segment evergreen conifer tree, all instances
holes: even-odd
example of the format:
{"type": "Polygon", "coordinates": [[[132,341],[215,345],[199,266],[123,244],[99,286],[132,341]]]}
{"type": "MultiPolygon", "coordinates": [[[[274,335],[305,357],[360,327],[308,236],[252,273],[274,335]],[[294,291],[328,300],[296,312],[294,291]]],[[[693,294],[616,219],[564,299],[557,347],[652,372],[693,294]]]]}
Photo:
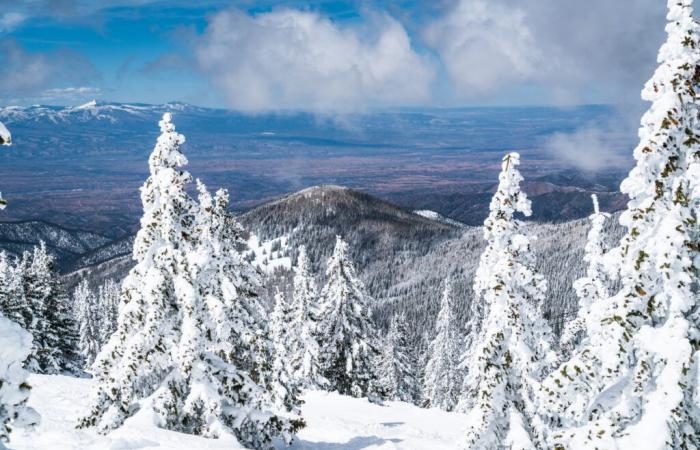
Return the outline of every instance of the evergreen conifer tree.
{"type": "Polygon", "coordinates": [[[435,336],[428,349],[428,359],[425,370],[424,379],[424,395],[427,406],[438,408],[451,412],[456,407],[459,396],[462,379],[462,375],[459,367],[460,337],[457,331],[452,309],[452,292],[451,283],[447,280],[442,294],[441,307],[435,326],[435,336]]]}
{"type": "Polygon", "coordinates": [[[588,263],[586,276],[579,279],[573,284],[579,298],[579,307],[576,318],[566,324],[560,342],[561,350],[564,355],[569,355],[582,339],[586,331],[586,320],[590,313],[592,303],[599,301],[608,297],[608,279],[605,266],[605,248],[603,230],[608,214],[600,212],[597,197],[594,193],[592,197],[595,212],[590,217],[591,225],[585,250],[584,261],[588,263]]]}
{"type": "Polygon", "coordinates": [[[5,252],[0,252],[0,312],[6,317],[19,325],[26,330],[30,328],[33,318],[33,314],[27,302],[24,292],[22,281],[21,265],[18,262],[15,266],[9,260],[5,252]]]}
{"type": "Polygon", "coordinates": [[[63,372],[78,373],[81,366],[80,357],[78,353],[78,329],[68,296],[64,290],[57,272],[53,256],[48,253],[45,243],[42,241],[31,253],[25,252],[19,266],[22,276],[22,282],[27,304],[32,313],[32,319],[28,329],[33,337],[33,350],[26,364],[32,372],[55,374],[63,372]]]}
{"type": "Polygon", "coordinates": [[[416,363],[412,360],[406,337],[407,333],[407,328],[404,315],[400,314],[392,319],[381,349],[381,355],[379,365],[379,383],[386,399],[398,400],[415,404],[419,399],[420,393],[420,385],[416,372],[416,363]]]}
{"type": "Polygon", "coordinates": [[[121,294],[121,308],[116,329],[98,356],[94,366],[97,383],[90,412],[80,422],[80,426],[96,426],[102,433],[118,427],[137,409],[140,400],[153,394],[162,384],[173,368],[182,329],[181,310],[195,295],[193,267],[187,256],[194,250],[195,203],[185,191],[185,187],[191,180],[189,173],[180,169],[188,160],[179,150],[185,139],[176,132],[170,113],[165,113],[160,123],[161,134],[149,159],[150,176],[140,190],[144,210],[139,231],[134,242],[133,257],[136,263],[123,282],[121,294]]]}
{"type": "Polygon", "coordinates": [[[321,363],[324,377],[329,381],[328,388],[345,395],[374,397],[380,394],[377,381],[376,364],[379,352],[376,346],[377,334],[369,311],[370,299],[347,254],[347,245],[338,235],[333,254],[329,260],[326,272],[327,282],[320,295],[321,313],[319,336],[321,351],[321,363]]]}
{"type": "Polygon", "coordinates": [[[95,426],[104,431],[120,426],[145,397],[152,396],[151,404],[161,427],[211,437],[232,433],[244,445],[255,449],[271,448],[272,437],[279,435],[288,442],[303,423],[292,407],[286,410],[277,409],[274,375],[269,367],[271,354],[267,329],[261,325],[262,312],[255,291],[259,283],[257,275],[236,249],[242,242],[240,225],[227,213],[228,195],[222,189],[213,200],[203,184],[199,183],[199,206],[185,193],[185,186],[190,180],[189,174],[178,169],[187,162],[178,148],[185,138],[176,133],[168,113],[160,123],[162,133],[149,160],[151,175],[142,189],[144,216],[134,247],[135,266],[124,281],[117,328],[95,363],[98,385],[92,409],[80,422],[80,426],[95,426]]]}
{"type": "Polygon", "coordinates": [[[79,348],[85,364],[85,368],[90,368],[94,362],[102,344],[102,336],[101,332],[102,326],[100,322],[102,315],[101,309],[96,297],[89,287],[87,280],[83,280],[75,289],[73,295],[73,305],[79,329],[79,348]]]}
{"type": "Polygon", "coordinates": [[[546,288],[545,278],[535,272],[529,239],[520,231],[520,222],[514,218],[515,212],[530,215],[530,202],[520,188],[522,177],[517,169],[520,157],[516,152],[504,157],[498,187],[490,206],[490,213],[483,226],[487,246],[481,257],[474,288],[483,299],[487,313],[469,360],[464,404],[469,406],[467,435],[465,448],[491,448],[532,449],[541,447],[546,431],[537,414],[536,394],[539,382],[555,359],[550,347],[551,332],[540,311],[546,288]]]}
{"type": "Polygon", "coordinates": [[[118,315],[120,295],[120,285],[110,279],[99,286],[96,296],[99,307],[100,341],[100,349],[104,346],[116,329],[118,319],[118,315]]]}
{"type": "Polygon", "coordinates": [[[631,199],[620,221],[628,229],[619,247],[621,289],[616,295],[592,304],[587,322],[587,336],[570,358],[544,382],[544,409],[559,429],[552,435],[551,444],[555,449],[596,447],[601,448],[700,449],[700,417],[699,388],[700,358],[699,268],[700,150],[700,127],[698,122],[700,83],[700,42],[699,26],[692,16],[692,0],[668,0],[668,39],[659,52],[660,65],[641,95],[653,105],[642,119],[639,144],[633,153],[637,163],[620,188],[631,199]]]}
{"type": "Polygon", "coordinates": [[[305,246],[300,246],[293,283],[293,296],[291,308],[291,321],[288,325],[290,332],[288,336],[288,347],[290,351],[289,360],[291,367],[292,376],[297,384],[304,387],[324,387],[328,381],[323,378],[320,362],[320,351],[316,336],[318,326],[319,316],[317,291],[313,276],[311,272],[305,246]]]}

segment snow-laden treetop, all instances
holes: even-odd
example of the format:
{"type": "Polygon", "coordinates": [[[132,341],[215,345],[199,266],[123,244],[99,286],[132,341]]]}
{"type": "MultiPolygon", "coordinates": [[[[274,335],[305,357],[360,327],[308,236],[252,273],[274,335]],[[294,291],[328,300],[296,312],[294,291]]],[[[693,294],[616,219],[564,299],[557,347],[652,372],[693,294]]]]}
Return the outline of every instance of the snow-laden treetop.
{"type": "Polygon", "coordinates": [[[4,125],[1,121],[0,124],[0,145],[11,145],[12,141],[11,139],[11,135],[9,131],[4,125]]]}
{"type": "Polygon", "coordinates": [[[172,114],[168,112],[163,115],[162,119],[159,123],[160,129],[162,134],[158,138],[156,146],[149,160],[152,173],[156,172],[156,167],[161,167],[174,168],[186,165],[188,162],[184,154],[180,152],[179,148],[185,141],[185,136],[176,132],[175,126],[172,120],[172,114]]]}

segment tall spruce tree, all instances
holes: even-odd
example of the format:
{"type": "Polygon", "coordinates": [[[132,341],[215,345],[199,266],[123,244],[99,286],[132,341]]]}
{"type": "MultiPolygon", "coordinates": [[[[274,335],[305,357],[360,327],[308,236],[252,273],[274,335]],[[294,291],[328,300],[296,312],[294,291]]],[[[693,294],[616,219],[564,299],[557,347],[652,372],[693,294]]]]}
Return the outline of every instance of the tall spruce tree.
{"type": "Polygon", "coordinates": [[[325,386],[327,382],[323,376],[320,364],[320,351],[316,336],[319,321],[318,296],[316,286],[313,275],[310,270],[310,266],[305,246],[301,245],[299,249],[296,266],[294,270],[293,291],[293,296],[291,308],[291,322],[288,326],[290,331],[288,337],[288,348],[292,375],[296,383],[303,387],[316,388],[325,386]]]}
{"type": "Polygon", "coordinates": [[[469,406],[467,435],[464,448],[492,448],[531,449],[538,448],[543,441],[545,432],[543,425],[538,419],[535,394],[538,388],[538,380],[543,377],[553,362],[554,356],[550,348],[551,332],[540,311],[546,288],[545,279],[535,271],[529,240],[520,230],[521,225],[513,216],[518,212],[530,216],[530,202],[520,188],[522,177],[517,169],[519,158],[518,153],[510,153],[503,160],[498,187],[490,206],[490,213],[484,224],[484,235],[488,245],[482,255],[475,280],[475,290],[483,299],[487,314],[469,361],[464,404],[469,406]]]}
{"type": "Polygon", "coordinates": [[[100,342],[100,349],[104,346],[116,329],[118,319],[118,315],[120,295],[120,285],[113,280],[109,279],[99,286],[96,294],[97,302],[99,306],[100,342]]]}
{"type": "Polygon", "coordinates": [[[562,354],[570,355],[573,350],[582,340],[586,332],[586,321],[590,313],[592,303],[608,298],[608,277],[605,262],[605,247],[603,231],[608,214],[600,212],[597,196],[593,193],[592,197],[594,209],[594,213],[590,216],[591,228],[588,234],[585,249],[584,261],[588,264],[586,275],[573,284],[579,300],[577,316],[571,321],[567,323],[561,336],[560,345],[562,354]]]}
{"type": "Polygon", "coordinates": [[[240,226],[227,212],[229,195],[221,189],[213,199],[202,183],[198,182],[200,208],[196,223],[197,246],[195,250],[197,295],[184,303],[181,341],[176,356],[176,366],[167,383],[157,394],[156,406],[169,428],[215,438],[223,433],[233,433],[243,445],[255,448],[271,448],[272,437],[280,435],[288,444],[303,422],[299,417],[297,393],[280,372],[282,368],[274,364],[269,368],[256,364],[259,358],[269,361],[269,354],[257,355],[260,346],[269,344],[260,325],[260,318],[241,308],[242,303],[257,309],[257,301],[252,290],[259,283],[253,270],[242,258],[236,248],[240,243],[240,226]],[[255,370],[250,374],[240,367],[247,365],[255,370]]]}
{"type": "Polygon", "coordinates": [[[559,429],[552,435],[551,446],[557,449],[590,448],[700,449],[700,405],[699,398],[700,348],[699,269],[700,149],[699,101],[700,85],[700,29],[692,14],[692,0],[668,0],[668,39],[659,52],[659,67],[642,92],[642,97],[653,104],[642,120],[639,144],[634,153],[637,163],[620,188],[631,199],[620,221],[628,229],[619,247],[621,290],[613,296],[593,304],[586,324],[588,336],[570,359],[545,381],[545,410],[559,429]]]}
{"type": "Polygon", "coordinates": [[[280,412],[272,401],[273,375],[269,363],[267,330],[260,326],[262,314],[254,290],[258,284],[257,275],[235,248],[241,243],[241,228],[227,212],[228,194],[220,190],[214,199],[199,182],[200,201],[199,206],[184,190],[191,176],[178,168],[187,162],[179,149],[185,138],[176,133],[169,114],[165,114],[160,124],[162,133],[149,160],[151,175],[142,189],[144,216],[134,247],[135,266],[124,281],[117,327],[95,363],[98,384],[92,409],[79,426],[95,426],[104,432],[121,425],[145,397],[152,396],[151,404],[161,427],[214,438],[228,432],[235,435],[242,444],[255,449],[271,448],[272,437],[279,435],[290,442],[292,434],[304,424],[292,408],[280,412]]]}
{"type": "Polygon", "coordinates": [[[117,427],[138,408],[139,401],[155,392],[172,370],[181,332],[180,310],[195,294],[193,268],[187,257],[194,249],[193,235],[196,210],[195,203],[185,191],[185,187],[191,180],[189,173],[180,169],[188,161],[179,150],[185,139],[177,133],[170,113],[165,113],[160,123],[161,134],[149,159],[150,176],[140,190],[144,212],[134,245],[132,258],[137,262],[123,282],[120,313],[116,330],[98,356],[94,366],[97,384],[90,412],[80,422],[80,426],[95,426],[103,433],[117,427]]]}
{"type": "Polygon", "coordinates": [[[420,396],[420,383],[416,371],[416,362],[412,360],[412,356],[407,340],[407,327],[404,314],[400,314],[391,320],[388,332],[381,346],[381,356],[379,361],[378,370],[379,384],[386,399],[397,400],[412,403],[417,403],[420,396]]]}
{"type": "Polygon", "coordinates": [[[26,330],[30,329],[33,319],[33,313],[27,302],[24,292],[22,281],[22,266],[18,263],[12,264],[7,255],[4,251],[0,253],[0,312],[6,317],[19,325],[26,330]]]}
{"type": "Polygon", "coordinates": [[[361,280],[357,276],[354,267],[347,253],[349,246],[337,235],[334,252],[329,261],[326,272],[327,282],[320,295],[321,315],[319,330],[319,337],[321,349],[321,361],[324,377],[329,381],[328,388],[345,395],[375,397],[380,394],[377,381],[376,364],[379,352],[377,346],[377,333],[370,314],[370,299],[361,280]]]}
{"type": "Polygon", "coordinates": [[[54,258],[48,252],[43,240],[31,253],[25,252],[19,266],[22,276],[23,288],[28,307],[32,312],[31,322],[27,328],[33,336],[33,347],[32,352],[26,363],[28,369],[38,373],[56,374],[64,372],[79,373],[82,364],[78,352],[78,328],[69,299],[62,285],[55,266],[54,258]]]}
{"type": "Polygon", "coordinates": [[[84,360],[85,368],[89,369],[93,363],[102,346],[101,322],[102,314],[102,310],[94,294],[89,287],[87,280],[83,280],[75,289],[73,295],[73,306],[78,324],[79,334],[79,350],[84,360]]]}
{"type": "Polygon", "coordinates": [[[460,336],[457,329],[452,309],[452,292],[451,283],[447,280],[442,294],[441,307],[435,326],[435,336],[428,349],[428,359],[425,370],[424,379],[424,394],[426,406],[438,408],[448,411],[454,410],[457,404],[462,381],[462,374],[459,367],[460,347],[460,336]]]}

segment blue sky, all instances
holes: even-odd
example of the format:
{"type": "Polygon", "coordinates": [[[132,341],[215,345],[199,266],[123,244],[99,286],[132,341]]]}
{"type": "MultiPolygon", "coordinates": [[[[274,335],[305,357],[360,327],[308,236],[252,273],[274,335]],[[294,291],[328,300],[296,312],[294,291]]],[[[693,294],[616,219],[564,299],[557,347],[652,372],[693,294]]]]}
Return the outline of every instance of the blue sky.
{"type": "Polygon", "coordinates": [[[177,101],[256,112],[279,109],[336,111],[421,106],[518,105],[527,104],[638,103],[638,93],[655,66],[655,56],[663,37],[665,7],[659,0],[539,0],[535,3],[512,0],[464,0],[324,1],[306,2],[278,0],[227,2],[220,1],[78,0],[0,0],[0,104],[75,104],[95,98],[112,101],[159,103],[177,101]]]}

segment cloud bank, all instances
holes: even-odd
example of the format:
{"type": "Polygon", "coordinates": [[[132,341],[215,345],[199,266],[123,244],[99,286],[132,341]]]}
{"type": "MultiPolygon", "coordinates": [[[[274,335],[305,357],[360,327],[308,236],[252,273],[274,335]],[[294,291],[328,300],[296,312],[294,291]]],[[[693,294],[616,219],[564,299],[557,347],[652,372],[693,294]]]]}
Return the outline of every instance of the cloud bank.
{"type": "Polygon", "coordinates": [[[73,83],[80,84],[97,78],[97,74],[90,62],[84,56],[69,50],[61,50],[49,52],[28,52],[15,41],[10,39],[0,40],[0,94],[0,99],[11,100],[18,98],[39,97],[43,92],[73,83]]]}
{"type": "Polygon", "coordinates": [[[608,0],[540,0],[529,2],[514,0],[457,0],[424,30],[425,41],[437,51],[458,96],[466,100],[491,96],[498,91],[513,92],[514,85],[540,92],[539,103],[562,104],[610,102],[637,100],[642,86],[654,69],[657,50],[663,41],[666,9],[665,3],[657,0],[612,1],[608,0]]]}
{"type": "Polygon", "coordinates": [[[416,52],[406,31],[400,23],[385,15],[374,16],[364,27],[342,27],[317,13],[285,9],[250,16],[237,11],[222,12],[213,17],[195,51],[198,66],[226,96],[229,106],[244,110],[293,109],[344,111],[379,106],[424,104],[430,101],[434,69],[428,58],[416,52]]]}

